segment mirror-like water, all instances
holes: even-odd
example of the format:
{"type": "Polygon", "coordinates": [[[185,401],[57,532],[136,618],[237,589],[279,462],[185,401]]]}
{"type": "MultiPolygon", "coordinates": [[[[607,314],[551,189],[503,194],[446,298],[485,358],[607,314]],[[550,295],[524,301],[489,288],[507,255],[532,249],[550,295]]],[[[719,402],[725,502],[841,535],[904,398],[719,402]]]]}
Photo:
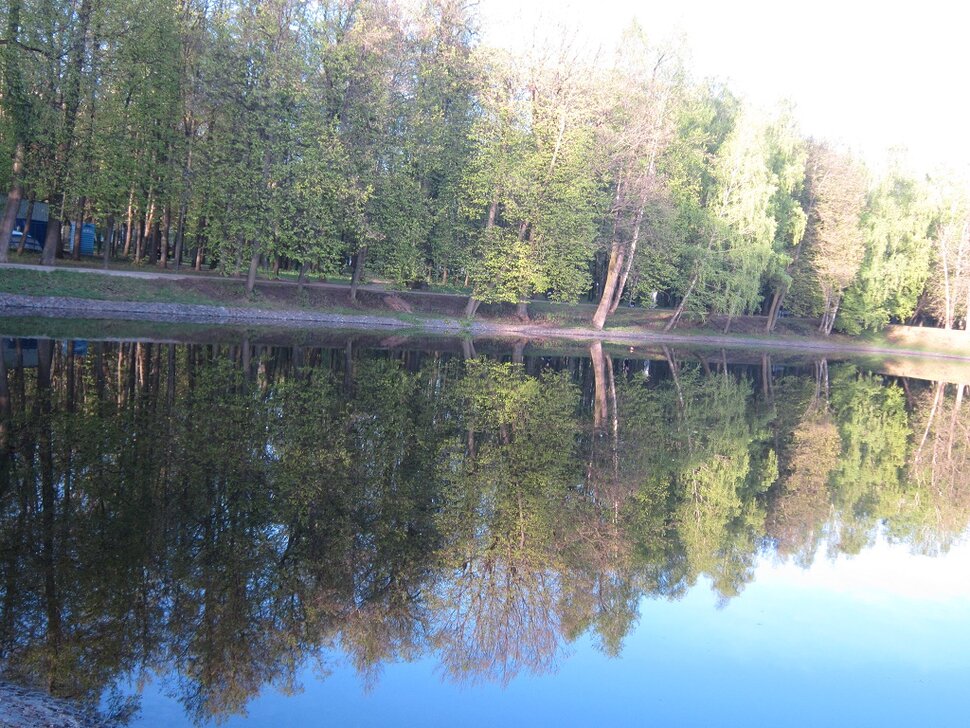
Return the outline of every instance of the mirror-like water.
{"type": "Polygon", "coordinates": [[[965,386],[875,373],[854,363],[665,349],[646,355],[592,346],[561,353],[514,345],[412,344],[398,337],[373,341],[348,336],[322,346],[5,338],[0,369],[0,660],[5,678],[99,705],[135,725],[173,725],[228,720],[230,724],[646,724],[963,725],[961,697],[970,669],[970,551],[960,539],[970,520],[970,420],[962,409],[965,386]]]}

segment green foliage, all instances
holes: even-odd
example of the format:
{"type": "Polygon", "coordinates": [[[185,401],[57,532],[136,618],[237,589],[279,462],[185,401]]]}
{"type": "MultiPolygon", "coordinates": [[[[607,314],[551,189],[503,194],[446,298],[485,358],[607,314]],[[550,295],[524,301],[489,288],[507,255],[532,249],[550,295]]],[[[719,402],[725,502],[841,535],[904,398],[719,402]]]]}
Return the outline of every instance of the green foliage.
{"type": "Polygon", "coordinates": [[[861,222],[865,237],[866,252],[858,278],[847,292],[837,325],[839,329],[848,333],[857,333],[865,329],[879,329],[891,321],[906,322],[913,313],[929,275],[932,251],[930,233],[932,214],[927,195],[918,183],[894,173],[871,196],[861,222]]]}

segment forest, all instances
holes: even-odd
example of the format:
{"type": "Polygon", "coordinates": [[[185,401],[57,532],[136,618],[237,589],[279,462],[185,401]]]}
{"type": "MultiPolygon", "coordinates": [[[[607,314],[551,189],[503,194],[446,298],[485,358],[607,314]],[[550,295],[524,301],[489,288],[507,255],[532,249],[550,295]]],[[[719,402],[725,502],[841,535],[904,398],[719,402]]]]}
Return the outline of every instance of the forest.
{"type": "MultiPolygon", "coordinates": [[[[94,224],[102,255],[160,267],[187,266],[245,276],[251,292],[260,270],[349,277],[351,302],[361,282],[375,277],[393,286],[449,286],[468,295],[466,317],[482,303],[516,304],[523,317],[532,298],[598,303],[591,325],[601,329],[620,304],[669,305],[671,329],[680,319],[763,315],[769,332],[781,315],[816,316],[820,331],[855,334],[894,322],[967,329],[970,298],[970,195],[966,181],[945,172],[913,174],[894,156],[877,171],[846,147],[801,132],[791,103],[757,109],[720,81],[693,77],[683,48],[651,39],[649,24],[631,24],[615,48],[590,52],[577,31],[542,29],[532,46],[513,52],[484,45],[474,4],[448,0],[9,0],[0,11],[0,160],[0,186],[7,191],[0,240],[8,241],[25,204],[21,255],[36,204],[48,208],[41,262],[53,266],[62,255],[80,256],[83,224],[94,224]]],[[[4,242],[0,262],[12,255],[4,242]]]]}

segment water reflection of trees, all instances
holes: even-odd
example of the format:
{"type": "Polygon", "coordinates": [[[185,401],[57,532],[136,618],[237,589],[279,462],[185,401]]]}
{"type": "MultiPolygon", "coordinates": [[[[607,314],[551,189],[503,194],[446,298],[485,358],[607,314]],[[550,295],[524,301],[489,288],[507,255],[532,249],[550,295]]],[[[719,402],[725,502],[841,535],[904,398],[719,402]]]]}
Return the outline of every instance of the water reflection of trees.
{"type": "Polygon", "coordinates": [[[832,552],[857,552],[881,529],[928,552],[945,548],[970,520],[967,469],[970,433],[961,411],[964,387],[893,381],[822,361],[799,372],[774,372],[767,356],[759,368],[735,368],[673,353],[646,378],[641,365],[615,360],[594,344],[588,358],[524,358],[518,349],[512,363],[411,352],[400,354],[318,349],[92,343],[83,356],[69,343],[16,342],[0,368],[0,651],[5,671],[60,695],[94,699],[122,675],[178,670],[177,692],[190,715],[199,720],[239,713],[264,684],[296,691],[296,674],[307,661],[343,652],[367,679],[376,679],[382,664],[433,653],[452,679],[508,681],[521,671],[553,670],[570,640],[591,633],[607,653],[619,654],[643,596],[676,598],[705,576],[724,600],[733,597],[750,581],[758,554],[772,552],[808,564],[824,542],[832,552]]]}

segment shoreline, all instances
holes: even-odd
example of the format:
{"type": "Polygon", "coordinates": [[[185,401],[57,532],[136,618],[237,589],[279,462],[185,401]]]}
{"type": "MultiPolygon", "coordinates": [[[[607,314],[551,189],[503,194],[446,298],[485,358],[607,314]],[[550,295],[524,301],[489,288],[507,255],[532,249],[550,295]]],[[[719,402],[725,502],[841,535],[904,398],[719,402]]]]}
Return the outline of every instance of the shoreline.
{"type": "Polygon", "coordinates": [[[530,323],[519,324],[431,317],[409,320],[376,314],[352,314],[195,304],[121,301],[55,296],[30,296],[0,292],[0,315],[37,315],[60,319],[75,317],[133,320],[169,323],[274,325],[291,329],[324,328],[347,328],[436,334],[467,338],[490,337],[521,339],[559,339],[569,341],[600,341],[626,345],[687,345],[706,348],[780,350],[795,352],[890,356],[925,357],[957,361],[970,361],[970,345],[965,353],[946,352],[786,335],[773,338],[741,334],[681,333],[607,328],[601,331],[584,327],[567,327],[530,323]]]}

